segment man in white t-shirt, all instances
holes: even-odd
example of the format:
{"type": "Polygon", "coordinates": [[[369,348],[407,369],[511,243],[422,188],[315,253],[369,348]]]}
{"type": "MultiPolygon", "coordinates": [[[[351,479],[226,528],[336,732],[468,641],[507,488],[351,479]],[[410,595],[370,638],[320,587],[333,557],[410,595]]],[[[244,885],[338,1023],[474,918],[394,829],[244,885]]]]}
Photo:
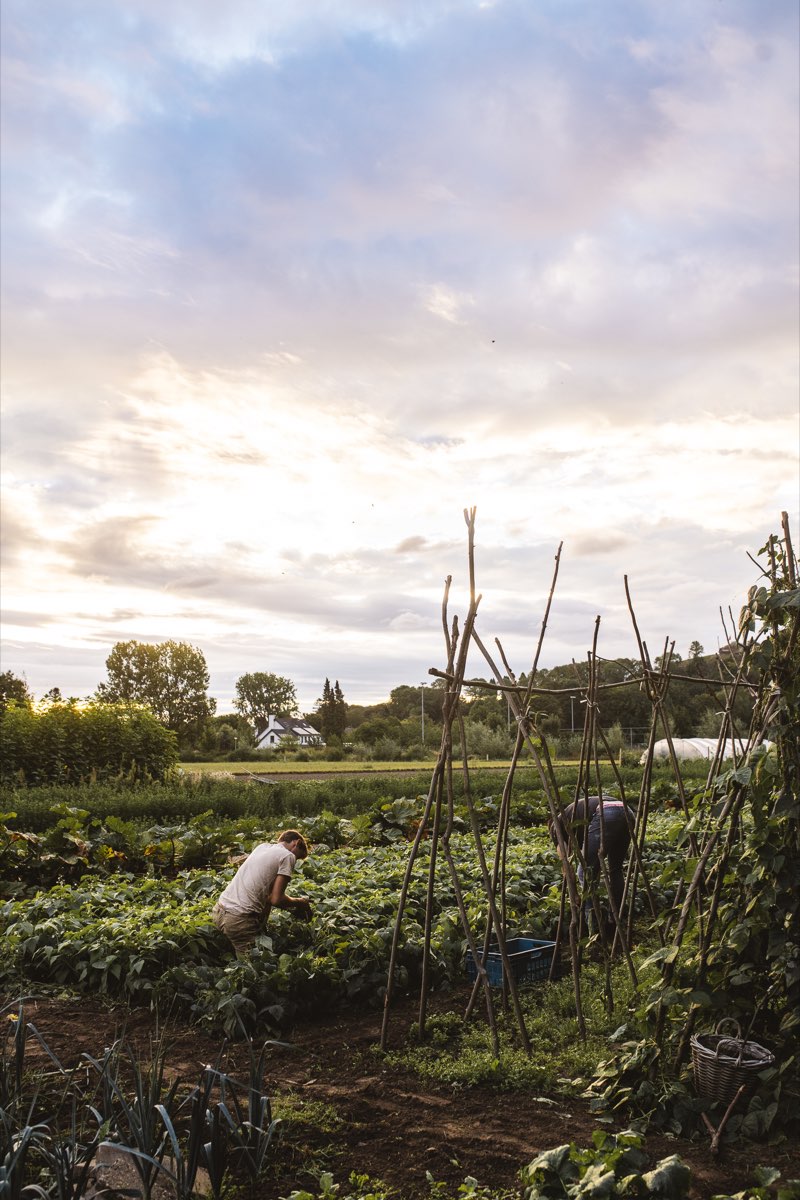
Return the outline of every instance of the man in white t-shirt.
{"type": "Polygon", "coordinates": [[[221,895],[212,912],[212,919],[233,945],[238,957],[246,954],[252,946],[256,937],[263,929],[272,907],[286,908],[306,921],[311,918],[311,907],[308,898],[288,896],[286,890],[291,879],[296,859],[306,859],[308,852],[307,842],[298,831],[289,830],[279,835],[275,843],[263,843],[255,847],[221,895]]]}

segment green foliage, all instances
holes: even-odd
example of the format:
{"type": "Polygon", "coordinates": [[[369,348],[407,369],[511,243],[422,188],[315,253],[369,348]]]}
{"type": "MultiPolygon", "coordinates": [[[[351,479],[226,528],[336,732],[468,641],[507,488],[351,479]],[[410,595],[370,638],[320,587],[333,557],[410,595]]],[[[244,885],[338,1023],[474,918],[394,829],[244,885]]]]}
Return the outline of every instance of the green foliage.
{"type": "Polygon", "coordinates": [[[588,1149],[578,1148],[574,1142],[543,1152],[520,1173],[524,1185],[523,1200],[545,1200],[568,1197],[572,1200],[611,1200],[616,1197],[659,1197],[665,1200],[684,1200],[688,1197],[691,1174],[690,1169],[675,1155],[660,1161],[652,1171],[645,1171],[647,1157],[642,1149],[642,1136],[630,1130],[615,1135],[599,1129],[593,1136],[593,1146],[588,1149]]]}
{"type": "MultiPolygon", "coordinates": [[[[380,1003],[385,985],[399,887],[405,870],[405,856],[392,846],[315,851],[298,871],[303,892],[313,901],[314,921],[306,926],[278,909],[248,961],[230,961],[228,945],[210,922],[211,906],[233,873],[233,865],[191,870],[181,869],[192,853],[205,860],[223,855],[228,848],[218,829],[203,820],[179,834],[157,826],[148,845],[138,851],[160,876],[113,875],[105,865],[29,898],[7,902],[0,910],[0,931],[4,939],[0,985],[8,990],[20,983],[63,986],[148,1001],[161,994],[208,1023],[235,1034],[239,1020],[279,1028],[297,1012],[311,1013],[339,1001],[380,1003]]],[[[532,927],[539,937],[552,931],[558,908],[557,864],[549,843],[540,850],[516,840],[508,855],[509,921],[532,927]]],[[[464,940],[454,903],[451,880],[445,864],[439,860],[435,879],[431,969],[434,982],[463,977],[464,940]]],[[[405,928],[399,951],[398,979],[403,985],[418,980],[422,953],[424,906],[417,896],[423,893],[428,868],[423,855],[415,866],[405,928]]],[[[471,840],[453,837],[452,849],[462,874],[473,882],[464,895],[468,913],[476,929],[483,923],[484,903],[471,840]]],[[[93,831],[84,814],[67,812],[53,833],[54,845],[65,858],[76,835],[87,859],[97,852],[90,843],[93,831]]],[[[248,843],[264,835],[252,828],[248,843]]]]}
{"type": "Polygon", "coordinates": [[[351,1172],[346,1187],[346,1191],[342,1191],[342,1185],[335,1182],[333,1174],[326,1171],[319,1174],[318,1188],[311,1192],[304,1190],[293,1190],[284,1200],[389,1200],[393,1193],[379,1180],[371,1179],[369,1176],[351,1172]]]}
{"type": "MultiPolygon", "coordinates": [[[[201,773],[172,774],[156,787],[128,786],[120,779],[76,787],[74,791],[53,783],[28,789],[14,776],[0,792],[0,807],[17,812],[17,827],[37,833],[56,821],[50,810],[62,802],[76,805],[97,816],[117,815],[126,820],[146,821],[188,819],[212,808],[217,816],[236,818],[250,816],[279,823],[283,814],[308,818],[325,810],[342,817],[353,817],[383,803],[427,793],[431,771],[422,771],[417,775],[407,776],[377,773],[357,778],[333,775],[323,780],[282,779],[268,784],[201,773]]],[[[516,820],[523,825],[545,820],[546,804],[530,767],[518,770],[513,790],[516,820]]],[[[498,774],[478,769],[472,772],[472,781],[479,808],[486,811],[486,819],[499,811],[498,774]]],[[[556,768],[564,795],[573,788],[576,769],[556,768]]],[[[629,768],[622,775],[632,786],[637,787],[641,769],[629,768]]],[[[463,781],[458,774],[453,781],[456,800],[463,795],[463,781]]],[[[609,771],[607,783],[614,781],[609,771]]],[[[262,762],[263,754],[254,752],[262,762]]]]}
{"type": "Polygon", "coordinates": [[[146,705],[162,724],[175,732],[182,741],[190,742],[200,737],[207,719],[214,713],[216,702],[208,697],[209,674],[204,655],[200,650],[184,642],[169,641],[157,644],[130,641],[116,643],[106,661],[107,681],[99,685],[96,696],[105,703],[146,705]]]}
{"type": "Polygon", "coordinates": [[[235,687],[234,706],[242,717],[252,725],[258,734],[266,727],[269,716],[283,717],[294,715],[297,711],[297,698],[295,686],[290,679],[268,672],[254,672],[245,674],[238,678],[235,687]]]}
{"type": "MultiPolygon", "coordinates": [[[[532,1051],[528,1055],[521,1045],[516,1018],[501,1008],[497,1014],[499,1053],[494,1048],[488,1026],[483,1022],[465,1023],[461,1015],[453,1012],[436,1013],[427,1020],[425,1040],[420,1043],[414,1026],[410,1046],[390,1054],[387,1061],[428,1080],[458,1089],[479,1086],[490,1087],[499,1091],[533,1091],[545,1096],[554,1094],[581,1094],[618,1023],[618,1018],[609,1014],[602,998],[600,968],[588,963],[584,968],[584,1013],[588,1033],[585,1041],[566,1034],[574,1023],[574,999],[571,980],[567,977],[522,988],[519,994],[532,1051]],[[562,1036],[554,1035],[554,1031],[564,1031],[562,1036]]],[[[613,985],[618,1004],[623,1008],[633,994],[630,978],[622,964],[614,964],[613,985]]]]}
{"type": "Polygon", "coordinates": [[[332,687],[327,677],[324,684],[321,698],[318,700],[314,718],[324,739],[343,738],[347,722],[347,708],[343,692],[337,679],[332,687]]]}
{"type": "Polygon", "coordinates": [[[32,699],[26,681],[18,677],[11,671],[0,672],[0,714],[12,703],[24,706],[30,706],[32,699]]]}
{"type": "Polygon", "coordinates": [[[754,1185],[736,1193],[714,1196],[711,1200],[800,1200],[800,1180],[788,1180],[781,1183],[781,1171],[773,1167],[760,1166],[755,1169],[754,1176],[754,1185]]]}
{"type": "Polygon", "coordinates": [[[177,762],[176,738],[146,709],[98,703],[82,706],[73,702],[54,704],[42,709],[12,705],[0,714],[1,779],[4,784],[18,783],[28,785],[62,784],[75,785],[116,779],[130,782],[164,779],[177,762]]]}
{"type": "Polygon", "coordinates": [[[138,1173],[143,1194],[149,1197],[157,1183],[169,1181],[176,1200],[195,1200],[195,1183],[200,1167],[206,1171],[214,1200],[219,1200],[226,1188],[244,1177],[257,1181],[270,1165],[278,1124],[272,1117],[269,1097],[262,1091],[267,1042],[258,1056],[250,1043],[250,1078],[242,1084],[218,1067],[204,1066],[197,1085],[188,1089],[179,1077],[167,1082],[165,1030],[152,1043],[150,1062],[141,1060],[127,1043],[119,1039],[98,1058],[84,1052],[81,1070],[66,1071],[31,1022],[26,1020],[21,1002],[16,1013],[3,1009],[2,1044],[0,1054],[0,1194],[11,1197],[55,1196],[69,1200],[96,1193],[89,1174],[98,1151],[105,1147],[128,1157],[138,1173]],[[28,1040],[35,1039],[48,1058],[46,1070],[30,1068],[25,1056],[28,1040]],[[45,1114],[37,1124],[30,1124],[35,1111],[45,1114]]]}
{"type": "Polygon", "coordinates": [[[689,821],[682,836],[684,863],[666,865],[659,880],[683,888],[672,939],[647,960],[659,973],[643,987],[631,1035],[611,1060],[600,1064],[592,1090],[596,1107],[631,1112],[676,1131],[689,1131],[703,1108],[725,1109],[720,1100],[695,1096],[686,1063],[691,1031],[712,1032],[721,1015],[737,1020],[745,1034],[774,1051],[776,1066],[759,1074],[757,1088],[740,1103],[725,1129],[725,1138],[762,1138],[800,1105],[800,1077],[796,1042],[800,1021],[800,734],[800,590],[796,585],[796,568],[785,545],[772,538],[760,553],[767,557],[766,584],[751,589],[740,619],[740,644],[735,650],[755,698],[751,731],[756,744],[743,760],[688,796],[689,821]],[[689,884],[698,888],[703,908],[685,895],[689,884]]]}

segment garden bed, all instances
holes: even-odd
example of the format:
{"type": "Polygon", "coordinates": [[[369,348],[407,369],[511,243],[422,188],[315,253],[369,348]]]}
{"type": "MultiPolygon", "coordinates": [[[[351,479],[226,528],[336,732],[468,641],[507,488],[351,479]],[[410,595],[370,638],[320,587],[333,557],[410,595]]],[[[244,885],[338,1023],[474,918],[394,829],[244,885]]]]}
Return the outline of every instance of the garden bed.
{"type": "MultiPolygon", "coordinates": [[[[428,1200],[431,1194],[427,1174],[448,1184],[453,1194],[466,1176],[474,1176],[485,1188],[515,1188],[518,1171],[541,1151],[566,1142],[589,1145],[597,1123],[581,1100],[558,1093],[544,1095],[527,1091],[499,1092],[488,1086],[458,1087],[432,1083],[385,1060],[377,1051],[381,1018],[380,1012],[338,1011],[295,1026],[288,1034],[293,1048],[271,1050],[265,1083],[276,1114],[285,1120],[284,1142],[270,1174],[253,1191],[241,1190],[241,1200],[278,1200],[297,1188],[315,1189],[314,1178],[327,1169],[344,1185],[352,1171],[382,1179],[400,1200],[428,1200]]],[[[155,1030],[155,1017],[146,1009],[125,1010],[84,997],[79,1000],[33,999],[26,1003],[26,1015],[66,1067],[76,1064],[82,1051],[95,1054],[124,1032],[146,1060],[155,1030]]],[[[767,1162],[780,1168],[784,1180],[800,1176],[800,1150],[751,1144],[723,1147],[719,1162],[712,1157],[707,1139],[694,1142],[648,1134],[644,1146],[653,1163],[676,1152],[691,1167],[693,1200],[743,1190],[757,1165],[767,1162]]],[[[186,1023],[169,1025],[168,1071],[192,1084],[203,1064],[216,1062],[221,1044],[186,1023]]],[[[416,1017],[416,998],[400,998],[392,1009],[392,1046],[405,1042],[416,1017]]],[[[463,1011],[469,988],[432,996],[431,1012],[463,1011]]],[[[229,1071],[245,1073],[246,1045],[233,1043],[228,1050],[229,1071]]],[[[45,1052],[30,1041],[31,1065],[47,1066],[45,1052]]]]}

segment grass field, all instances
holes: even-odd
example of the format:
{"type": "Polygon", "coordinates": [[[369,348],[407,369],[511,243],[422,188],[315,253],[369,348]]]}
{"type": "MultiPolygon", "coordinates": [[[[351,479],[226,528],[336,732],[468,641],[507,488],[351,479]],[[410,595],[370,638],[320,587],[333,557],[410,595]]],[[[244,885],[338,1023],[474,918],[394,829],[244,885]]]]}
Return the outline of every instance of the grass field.
{"type": "MultiPolygon", "coordinates": [[[[432,771],[435,764],[435,759],[401,762],[389,762],[348,760],[337,762],[323,760],[300,762],[275,759],[264,761],[188,763],[180,763],[179,767],[188,774],[215,772],[237,774],[336,774],[357,772],[361,773],[388,774],[400,771],[405,772],[432,771]]],[[[469,760],[482,769],[508,769],[508,760],[485,760],[469,760]]],[[[520,769],[532,769],[531,763],[521,764],[520,769]]]]}

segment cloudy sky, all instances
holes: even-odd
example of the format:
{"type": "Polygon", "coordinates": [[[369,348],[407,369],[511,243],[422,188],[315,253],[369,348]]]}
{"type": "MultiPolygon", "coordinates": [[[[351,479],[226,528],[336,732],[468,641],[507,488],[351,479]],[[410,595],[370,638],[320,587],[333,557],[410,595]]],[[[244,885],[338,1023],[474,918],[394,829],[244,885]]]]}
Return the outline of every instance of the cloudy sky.
{"type": "Polygon", "coordinates": [[[222,712],[241,673],[260,669],[290,676],[306,709],[336,677],[350,702],[371,702],[445,664],[440,611],[445,577],[452,574],[451,614],[465,612],[467,506],[477,506],[476,567],[483,641],[499,638],[517,672],[530,666],[559,542],[564,551],[542,665],[586,658],[598,615],[603,656],[636,654],[623,585],[627,574],[642,634],[655,655],[669,637],[683,654],[695,637],[710,651],[725,639],[718,610],[737,609],[757,573],[750,559],[787,511],[798,530],[798,18],[796,0],[202,0],[3,0],[3,39],[3,669],[25,675],[32,690],[87,696],[105,676],[105,659],[116,640],[187,640],[203,650],[222,712]]]}

